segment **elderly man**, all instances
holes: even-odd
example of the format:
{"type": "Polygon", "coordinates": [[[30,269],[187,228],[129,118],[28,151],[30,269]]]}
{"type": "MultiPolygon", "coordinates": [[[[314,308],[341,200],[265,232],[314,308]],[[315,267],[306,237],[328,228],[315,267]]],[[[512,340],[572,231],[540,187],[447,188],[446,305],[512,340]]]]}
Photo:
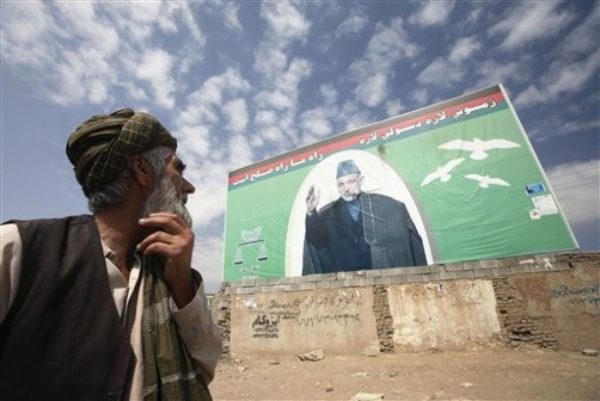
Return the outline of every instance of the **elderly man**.
{"type": "Polygon", "coordinates": [[[92,116],[69,137],[67,152],[94,216],[77,216],[55,219],[10,222],[1,226],[0,309],[0,400],[211,400],[207,384],[212,380],[221,349],[220,336],[207,308],[201,275],[190,268],[194,239],[189,213],[184,205],[188,195],[194,191],[193,185],[183,177],[184,164],[175,153],[177,142],[157,119],[148,114],[126,109],[107,115],[92,116]]]}
{"type": "Polygon", "coordinates": [[[336,179],[340,198],[317,211],[319,192],[313,186],[309,190],[307,197],[306,236],[303,266],[303,275],[321,273],[422,265],[427,264],[421,238],[403,203],[383,195],[363,192],[361,188],[364,178],[359,168],[353,160],[346,160],[338,163],[336,179]]]}

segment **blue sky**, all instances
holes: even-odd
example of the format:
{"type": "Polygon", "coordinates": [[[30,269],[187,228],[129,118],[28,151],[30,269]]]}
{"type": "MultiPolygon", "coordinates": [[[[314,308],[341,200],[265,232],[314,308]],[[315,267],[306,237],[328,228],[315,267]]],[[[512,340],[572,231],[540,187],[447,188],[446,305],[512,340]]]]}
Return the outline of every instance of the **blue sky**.
{"type": "Polygon", "coordinates": [[[182,2],[1,1],[1,170],[0,219],[70,215],[88,211],[65,154],[66,137],[87,117],[129,106],[153,113],[179,138],[179,150],[188,165],[187,175],[197,187],[188,204],[195,220],[196,242],[194,266],[203,272],[209,290],[217,290],[221,275],[222,236],[228,171],[355,128],[498,83],[505,86],[582,248],[600,250],[599,172],[600,160],[600,4],[593,1],[452,1],[286,2],[232,1],[182,2]]]}

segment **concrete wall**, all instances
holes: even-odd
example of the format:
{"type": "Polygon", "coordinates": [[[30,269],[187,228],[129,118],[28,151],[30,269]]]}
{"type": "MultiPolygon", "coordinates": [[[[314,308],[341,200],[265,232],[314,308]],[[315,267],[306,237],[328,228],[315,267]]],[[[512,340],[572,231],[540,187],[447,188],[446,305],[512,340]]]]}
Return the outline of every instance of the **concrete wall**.
{"type": "Polygon", "coordinates": [[[291,353],[301,353],[320,348],[328,352],[343,353],[350,349],[360,351],[378,345],[375,317],[373,313],[373,294],[370,288],[350,288],[344,289],[301,291],[282,293],[266,293],[246,295],[234,295],[231,307],[231,351],[237,354],[250,354],[254,352],[267,353],[279,353],[283,351],[291,353]]]}
{"type": "Polygon", "coordinates": [[[579,349],[587,347],[600,348],[600,269],[588,264],[575,264],[572,269],[552,274],[515,276],[507,279],[508,284],[515,288],[520,299],[524,300],[527,316],[532,320],[538,322],[553,334],[555,340],[564,349],[579,349]]]}
{"type": "Polygon", "coordinates": [[[230,351],[238,354],[267,353],[295,354],[319,348],[333,354],[372,352],[373,348],[383,352],[414,350],[462,348],[499,341],[514,347],[526,344],[542,347],[572,350],[590,347],[600,349],[600,253],[575,253],[571,254],[550,254],[453,264],[257,280],[225,283],[213,302],[213,314],[221,327],[226,353],[230,351]]]}
{"type": "Polygon", "coordinates": [[[389,301],[394,331],[393,338],[396,350],[420,350],[430,348],[453,348],[467,345],[490,339],[500,332],[500,326],[497,314],[494,290],[490,280],[457,280],[441,283],[396,285],[388,287],[389,301]]]}

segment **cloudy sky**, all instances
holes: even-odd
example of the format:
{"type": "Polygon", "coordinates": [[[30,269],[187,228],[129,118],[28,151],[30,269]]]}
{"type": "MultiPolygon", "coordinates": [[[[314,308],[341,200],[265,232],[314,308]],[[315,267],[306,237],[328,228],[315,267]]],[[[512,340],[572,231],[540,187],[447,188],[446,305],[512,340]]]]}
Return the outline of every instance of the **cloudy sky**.
{"type": "Polygon", "coordinates": [[[498,83],[504,84],[582,248],[600,250],[599,184],[600,154],[600,4],[593,1],[472,1],[356,2],[214,1],[178,2],[1,1],[1,164],[0,219],[69,215],[86,212],[86,203],[64,153],[66,138],[87,117],[125,107],[146,110],[157,116],[180,141],[180,151],[188,165],[187,175],[197,188],[189,203],[195,221],[196,243],[194,266],[204,273],[208,289],[214,292],[220,284],[223,222],[226,200],[227,173],[251,163],[374,122],[498,83]]]}

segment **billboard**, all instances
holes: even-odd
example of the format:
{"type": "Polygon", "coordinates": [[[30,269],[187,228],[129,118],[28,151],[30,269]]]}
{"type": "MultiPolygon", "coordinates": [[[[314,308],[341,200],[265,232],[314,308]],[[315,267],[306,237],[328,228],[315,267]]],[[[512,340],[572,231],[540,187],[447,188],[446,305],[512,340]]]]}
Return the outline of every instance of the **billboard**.
{"type": "Polygon", "coordinates": [[[497,85],[330,138],[321,142],[236,170],[229,174],[224,247],[224,280],[230,281],[248,278],[294,276],[309,274],[466,261],[572,249],[577,248],[577,244],[533,149],[502,86],[497,85]]]}

